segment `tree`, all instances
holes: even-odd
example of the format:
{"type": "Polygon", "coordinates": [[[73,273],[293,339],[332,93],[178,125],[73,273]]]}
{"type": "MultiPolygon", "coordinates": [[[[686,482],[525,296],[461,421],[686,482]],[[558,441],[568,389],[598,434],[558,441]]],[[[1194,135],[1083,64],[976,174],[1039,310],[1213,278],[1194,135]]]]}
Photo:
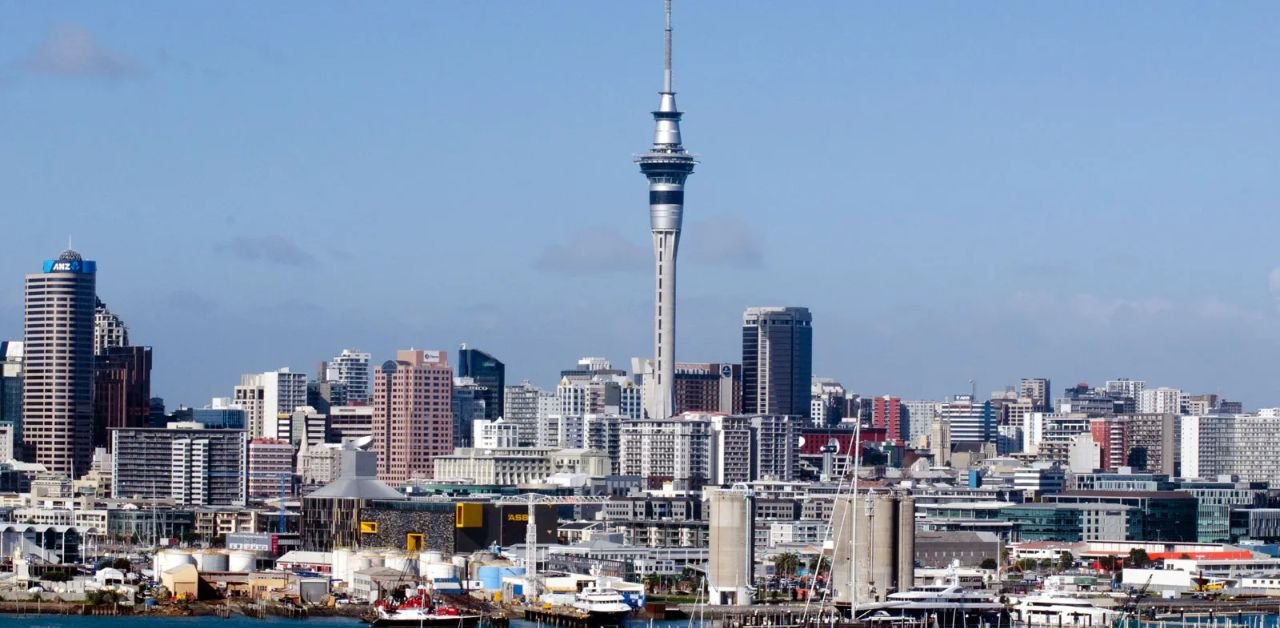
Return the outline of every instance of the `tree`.
{"type": "Polygon", "coordinates": [[[1040,561],[1039,567],[1042,571],[1046,571],[1051,570],[1054,564],[1052,560],[1048,558],[1045,558],[1040,561]]]}
{"type": "Polygon", "coordinates": [[[1059,554],[1058,561],[1058,571],[1066,571],[1072,568],[1075,562],[1074,557],[1070,551],[1063,551],[1059,554]]]}
{"type": "Polygon", "coordinates": [[[989,570],[996,569],[998,565],[997,561],[993,558],[988,557],[982,560],[980,564],[980,568],[989,570]]]}
{"type": "Polygon", "coordinates": [[[1129,553],[1129,564],[1136,568],[1144,568],[1150,565],[1152,562],[1147,552],[1141,548],[1132,548],[1129,553]]]}
{"type": "Polygon", "coordinates": [[[798,571],[799,565],[799,557],[793,553],[784,553],[773,556],[775,573],[779,575],[793,575],[798,571]]]}

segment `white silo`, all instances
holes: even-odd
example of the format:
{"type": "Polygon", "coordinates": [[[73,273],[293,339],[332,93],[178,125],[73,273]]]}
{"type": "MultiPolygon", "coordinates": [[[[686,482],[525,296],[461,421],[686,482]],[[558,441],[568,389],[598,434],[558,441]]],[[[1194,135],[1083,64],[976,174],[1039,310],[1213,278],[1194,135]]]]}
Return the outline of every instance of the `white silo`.
{"type": "Polygon", "coordinates": [[[233,550],[229,556],[229,566],[228,571],[238,573],[248,573],[256,570],[256,553],[246,550],[233,550]]]}
{"type": "Polygon", "coordinates": [[[157,575],[164,572],[179,566],[186,565],[194,565],[196,561],[193,555],[188,550],[172,549],[167,549],[160,555],[159,568],[157,571],[157,575]]]}
{"type": "Polygon", "coordinates": [[[332,553],[332,577],[349,583],[352,579],[351,566],[352,550],[345,548],[335,548],[332,553]]]}
{"type": "Polygon", "coordinates": [[[707,489],[706,496],[709,503],[709,559],[707,576],[710,603],[716,605],[738,605],[750,603],[754,576],[754,496],[748,491],[729,489],[707,489]]]}
{"type": "Polygon", "coordinates": [[[224,572],[229,570],[229,556],[224,552],[219,550],[209,549],[197,551],[194,555],[198,572],[224,572]]]}

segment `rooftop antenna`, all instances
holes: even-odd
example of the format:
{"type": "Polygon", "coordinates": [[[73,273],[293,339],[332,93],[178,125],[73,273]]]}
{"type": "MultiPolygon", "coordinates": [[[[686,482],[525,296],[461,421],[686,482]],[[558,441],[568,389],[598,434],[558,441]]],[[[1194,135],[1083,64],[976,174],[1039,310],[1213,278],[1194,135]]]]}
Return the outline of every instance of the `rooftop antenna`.
{"type": "Polygon", "coordinates": [[[665,36],[664,59],[664,93],[673,93],[672,66],[672,0],[665,0],[665,36]]]}

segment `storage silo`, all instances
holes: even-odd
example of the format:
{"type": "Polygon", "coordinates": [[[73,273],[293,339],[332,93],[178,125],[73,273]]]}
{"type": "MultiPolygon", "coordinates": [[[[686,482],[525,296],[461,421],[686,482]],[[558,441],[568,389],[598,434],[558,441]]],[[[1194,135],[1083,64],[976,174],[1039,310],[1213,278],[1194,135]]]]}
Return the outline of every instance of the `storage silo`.
{"type": "Polygon", "coordinates": [[[915,510],[914,497],[904,494],[899,497],[898,505],[897,564],[897,575],[898,591],[904,591],[914,587],[914,572],[915,510]]]}
{"type": "Polygon", "coordinates": [[[709,503],[709,559],[707,573],[709,596],[709,603],[716,605],[742,605],[751,603],[751,590],[754,579],[754,496],[749,490],[731,489],[706,489],[706,497],[709,503]]]}
{"type": "Polygon", "coordinates": [[[256,569],[257,558],[254,552],[246,550],[235,550],[230,553],[229,560],[229,571],[237,573],[249,573],[256,569]]]}

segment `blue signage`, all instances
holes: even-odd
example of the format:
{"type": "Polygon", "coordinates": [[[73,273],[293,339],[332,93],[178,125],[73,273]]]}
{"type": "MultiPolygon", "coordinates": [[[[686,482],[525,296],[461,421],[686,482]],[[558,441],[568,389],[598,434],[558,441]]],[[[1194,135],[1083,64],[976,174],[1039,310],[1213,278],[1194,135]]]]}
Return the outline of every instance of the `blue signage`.
{"type": "Polygon", "coordinates": [[[45,260],[43,263],[43,272],[47,273],[60,272],[67,272],[79,274],[91,274],[96,273],[96,261],[72,259],[74,260],[45,260]]]}

